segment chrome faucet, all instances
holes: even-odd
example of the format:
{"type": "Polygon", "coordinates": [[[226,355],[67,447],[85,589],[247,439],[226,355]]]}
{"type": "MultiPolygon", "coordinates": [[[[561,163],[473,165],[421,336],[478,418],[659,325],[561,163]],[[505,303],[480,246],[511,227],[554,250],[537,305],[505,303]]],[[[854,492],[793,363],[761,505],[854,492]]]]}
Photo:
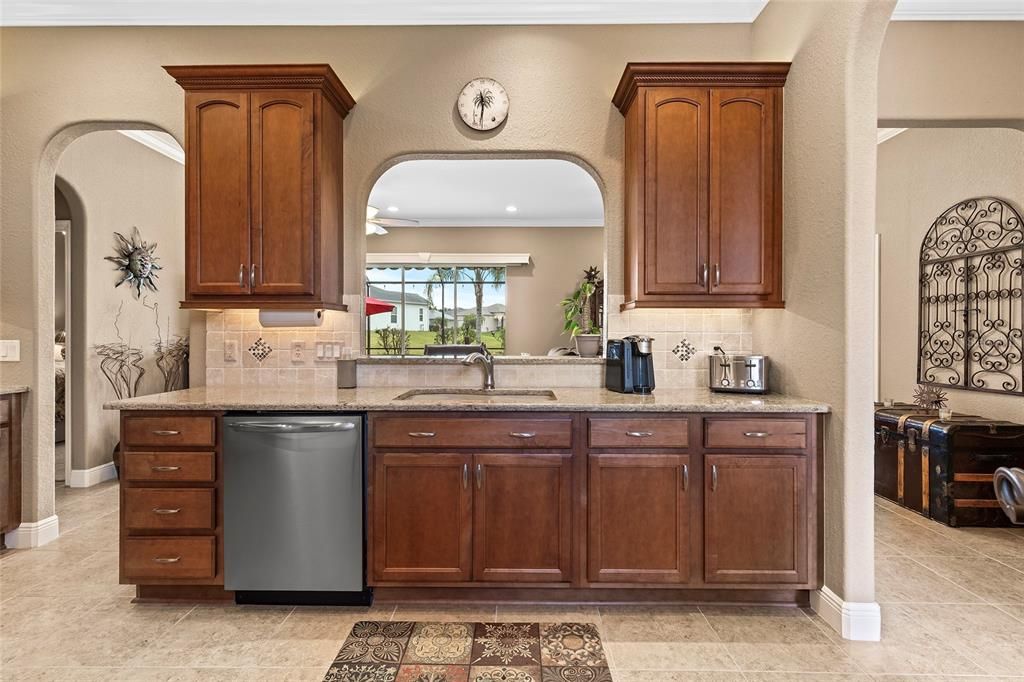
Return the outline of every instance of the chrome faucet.
{"type": "Polygon", "coordinates": [[[481,344],[479,351],[473,352],[465,356],[462,360],[462,364],[468,366],[478,362],[482,365],[484,372],[484,390],[492,390],[495,388],[494,377],[494,357],[487,349],[485,345],[481,344]]]}

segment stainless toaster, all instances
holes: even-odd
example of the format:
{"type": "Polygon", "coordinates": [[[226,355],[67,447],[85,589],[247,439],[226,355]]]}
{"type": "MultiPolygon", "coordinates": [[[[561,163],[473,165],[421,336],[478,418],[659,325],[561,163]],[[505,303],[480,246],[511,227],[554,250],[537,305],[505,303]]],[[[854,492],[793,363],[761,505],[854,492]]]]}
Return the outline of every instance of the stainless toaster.
{"type": "Polygon", "coordinates": [[[714,391],[749,393],[766,393],[768,389],[768,379],[769,359],[762,355],[728,355],[720,346],[714,346],[714,353],[709,356],[709,388],[714,391]]]}

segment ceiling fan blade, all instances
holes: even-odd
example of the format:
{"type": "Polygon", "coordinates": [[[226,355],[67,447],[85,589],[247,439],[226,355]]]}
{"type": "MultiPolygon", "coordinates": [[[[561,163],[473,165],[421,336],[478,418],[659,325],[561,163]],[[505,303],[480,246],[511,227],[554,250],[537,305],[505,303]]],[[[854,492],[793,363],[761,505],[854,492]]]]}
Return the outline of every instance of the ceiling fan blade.
{"type": "Polygon", "coordinates": [[[383,227],[378,224],[374,221],[367,221],[365,224],[365,229],[366,235],[385,235],[389,232],[383,227]]]}
{"type": "Polygon", "coordinates": [[[372,223],[385,226],[397,227],[408,226],[418,226],[420,221],[413,219],[385,218],[373,218],[368,221],[372,223]]]}

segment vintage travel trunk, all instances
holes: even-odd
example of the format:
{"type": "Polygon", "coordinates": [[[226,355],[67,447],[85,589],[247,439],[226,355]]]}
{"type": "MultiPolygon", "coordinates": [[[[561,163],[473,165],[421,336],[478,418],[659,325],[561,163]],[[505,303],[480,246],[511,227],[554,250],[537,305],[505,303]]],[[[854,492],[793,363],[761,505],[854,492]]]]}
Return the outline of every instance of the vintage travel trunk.
{"type": "Polygon", "coordinates": [[[955,415],[947,420],[940,420],[937,414],[907,403],[885,407],[875,404],[875,493],[932,519],[953,526],[1002,526],[1011,525],[994,496],[993,475],[998,466],[1024,467],[1024,425],[1006,421],[991,420],[972,415],[955,415]]]}

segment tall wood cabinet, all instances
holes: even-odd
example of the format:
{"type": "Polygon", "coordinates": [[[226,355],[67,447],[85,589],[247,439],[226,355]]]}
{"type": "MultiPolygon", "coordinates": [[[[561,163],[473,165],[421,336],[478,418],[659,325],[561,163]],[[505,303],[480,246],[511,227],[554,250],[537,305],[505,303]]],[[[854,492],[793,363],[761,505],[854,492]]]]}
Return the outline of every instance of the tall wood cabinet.
{"type": "Polygon", "coordinates": [[[342,308],[342,121],[355,102],[329,65],[247,65],[243,66],[172,66],[164,68],[185,90],[186,140],[186,294],[182,308],[342,308]]]}
{"type": "Polygon", "coordinates": [[[612,101],[625,116],[625,300],[621,308],[692,307],[782,307],[782,94],[789,63],[632,63],[627,66],[612,101]]]}

